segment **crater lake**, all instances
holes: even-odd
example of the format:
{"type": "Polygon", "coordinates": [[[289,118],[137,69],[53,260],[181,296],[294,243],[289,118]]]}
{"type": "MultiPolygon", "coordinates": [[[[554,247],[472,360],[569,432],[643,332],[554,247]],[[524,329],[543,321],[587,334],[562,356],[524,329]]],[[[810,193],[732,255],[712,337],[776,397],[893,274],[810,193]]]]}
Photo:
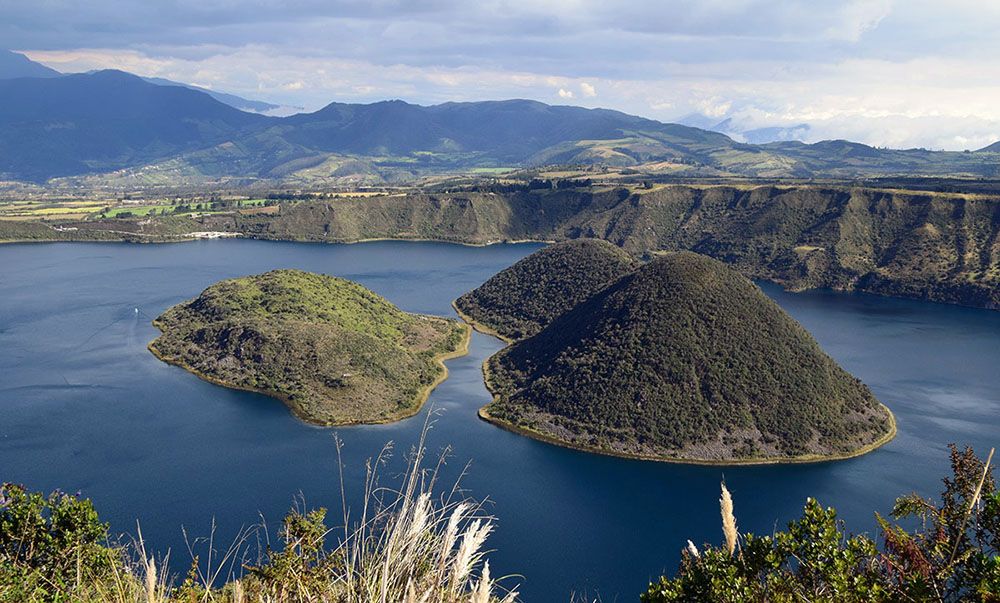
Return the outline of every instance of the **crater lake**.
{"type": "Polygon", "coordinates": [[[404,458],[432,411],[428,448],[432,457],[449,448],[441,486],[449,487],[456,481],[498,519],[487,546],[494,575],[518,574],[503,581],[530,602],[569,601],[572,594],[630,602],[662,573],[673,573],[686,540],[720,542],[719,484],[723,477],[732,492],[740,530],[767,533],[798,517],[807,496],[837,509],[851,531],[875,531],[874,511],[887,515],[896,496],[911,492],[936,498],[948,469],[947,444],[972,445],[982,457],[1000,440],[1000,312],[829,291],[790,293],[764,282],[762,288],[815,336],[826,351],[870,388],[896,414],[899,435],[887,445],[860,458],[819,464],[727,467],[666,464],[599,456],[553,446],[510,433],[477,419],[476,411],[490,400],[481,375],[481,363],[504,345],[499,340],[474,332],[468,356],[447,361],[450,373],[417,416],[394,424],[327,429],[305,425],[275,399],[216,386],[155,358],[145,347],[158,334],[150,319],[221,279],[290,267],[356,280],[407,311],[454,317],[450,302],[540,246],[533,244],[468,247],[448,244],[387,241],[348,245],[219,240],[168,244],[20,244],[0,246],[0,479],[47,492],[56,488],[90,497],[114,534],[136,535],[138,521],[148,548],[171,555],[172,570],[182,575],[190,562],[186,539],[204,560],[214,521],[216,549],[224,549],[242,527],[266,521],[272,533],[295,500],[330,509],[328,525],[336,527],[342,515],[336,435],[343,441],[342,459],[349,508],[358,515],[366,462],[392,441],[395,454],[382,473],[387,484],[404,469],[404,458]]]}

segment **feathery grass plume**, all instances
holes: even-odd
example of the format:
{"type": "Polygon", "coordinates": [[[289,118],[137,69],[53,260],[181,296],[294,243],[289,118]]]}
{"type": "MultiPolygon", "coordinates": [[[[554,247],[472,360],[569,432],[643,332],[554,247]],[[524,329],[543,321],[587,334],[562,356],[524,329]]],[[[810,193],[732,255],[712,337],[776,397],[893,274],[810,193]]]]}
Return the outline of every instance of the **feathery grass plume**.
{"type": "Polygon", "coordinates": [[[735,517],[733,511],[733,503],[731,495],[723,481],[721,487],[720,507],[722,520],[722,527],[725,538],[728,551],[730,555],[734,555],[738,540],[738,535],[735,517]]]}
{"type": "Polygon", "coordinates": [[[690,539],[687,542],[687,551],[692,557],[696,558],[700,558],[700,554],[697,548],[690,539]]]}
{"type": "Polygon", "coordinates": [[[153,558],[149,557],[145,562],[145,581],[146,603],[158,603],[159,599],[157,591],[157,586],[158,586],[156,565],[153,558]]]}
{"type": "MultiPolygon", "coordinates": [[[[450,490],[439,491],[436,484],[448,450],[439,458],[436,466],[426,463],[426,432],[429,427],[428,420],[418,442],[408,457],[408,465],[398,488],[380,484],[380,468],[387,463],[389,446],[368,466],[360,518],[352,524],[350,512],[344,511],[345,528],[341,543],[330,554],[334,561],[333,581],[338,600],[347,603],[399,602],[412,603],[468,603],[486,587],[488,594],[487,601],[498,601],[492,594],[495,584],[487,573],[477,581],[472,577],[485,571],[484,541],[492,531],[492,518],[484,514],[481,505],[465,498],[457,482],[450,490]]],[[[511,602],[517,600],[509,595],[504,600],[511,602]]]]}
{"type": "Polygon", "coordinates": [[[470,603],[490,603],[490,599],[492,587],[492,583],[490,577],[489,566],[489,562],[485,561],[483,567],[482,574],[478,583],[474,585],[470,603]]]}
{"type": "Polygon", "coordinates": [[[442,538],[438,567],[438,572],[439,576],[445,576],[458,535],[459,526],[470,508],[468,503],[463,502],[456,505],[449,518],[444,532],[442,538]]]}
{"type": "Polygon", "coordinates": [[[475,519],[466,529],[462,537],[462,541],[454,560],[451,583],[451,593],[456,596],[468,581],[473,568],[482,558],[481,548],[492,529],[491,522],[475,519]]]}
{"type": "Polygon", "coordinates": [[[132,597],[127,597],[129,603],[133,601],[147,603],[165,603],[168,599],[168,558],[163,558],[159,568],[153,555],[148,553],[145,547],[145,543],[139,523],[137,521],[137,536],[132,545],[138,558],[133,557],[131,561],[125,563],[124,570],[138,577],[141,573],[143,580],[141,589],[132,597]]]}
{"type": "Polygon", "coordinates": [[[234,580],[232,584],[232,599],[233,603],[245,603],[245,594],[241,580],[234,580]]]}

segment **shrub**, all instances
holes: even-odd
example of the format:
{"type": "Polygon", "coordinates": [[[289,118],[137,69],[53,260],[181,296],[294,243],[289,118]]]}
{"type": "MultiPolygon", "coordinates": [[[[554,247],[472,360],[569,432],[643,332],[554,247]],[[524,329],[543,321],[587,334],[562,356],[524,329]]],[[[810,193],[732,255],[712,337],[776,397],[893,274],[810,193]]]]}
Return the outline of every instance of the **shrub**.
{"type": "Polygon", "coordinates": [[[961,451],[951,446],[952,477],[945,479],[940,502],[935,503],[912,494],[898,499],[892,511],[892,520],[919,519],[919,527],[911,531],[878,515],[884,547],[879,548],[874,540],[865,535],[849,536],[832,508],[825,508],[812,498],[807,500],[802,518],[790,523],[787,531],[768,536],[739,535],[740,548],[706,545],[701,552],[689,542],[676,577],[663,577],[641,596],[642,603],[662,603],[688,601],[721,602],[877,602],[916,601],[1000,603],[1000,498],[990,468],[993,452],[984,464],[969,448],[961,451]]]}
{"type": "Polygon", "coordinates": [[[29,492],[22,486],[4,483],[0,488],[0,586],[8,588],[17,587],[26,598],[43,598],[40,593],[47,590],[69,590],[85,582],[105,579],[120,560],[118,551],[107,545],[107,524],[101,523],[91,501],[57,491],[46,497],[38,493],[29,492]]]}

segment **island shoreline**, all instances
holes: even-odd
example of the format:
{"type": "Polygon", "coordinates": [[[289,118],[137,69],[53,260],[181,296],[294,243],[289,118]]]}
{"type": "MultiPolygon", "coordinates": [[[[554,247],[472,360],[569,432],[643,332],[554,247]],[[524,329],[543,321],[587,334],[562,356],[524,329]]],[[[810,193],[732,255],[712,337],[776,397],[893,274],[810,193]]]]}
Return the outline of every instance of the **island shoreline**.
{"type": "MultiPolygon", "coordinates": [[[[432,359],[441,369],[435,379],[421,390],[414,399],[413,406],[390,416],[371,421],[348,421],[332,423],[320,423],[313,421],[302,415],[297,406],[292,403],[288,397],[280,393],[262,389],[246,387],[230,383],[200,371],[181,361],[164,355],[155,346],[158,337],[148,343],[146,347],[156,358],[165,363],[182,369],[207,382],[234,390],[260,394],[281,401],[294,417],[308,425],[321,428],[392,424],[413,417],[421,412],[434,389],[435,389],[449,377],[449,371],[445,362],[468,354],[473,330],[470,325],[460,323],[464,333],[463,340],[455,349],[435,355],[432,359]]],[[[161,321],[155,320],[151,323],[162,333],[164,332],[161,321]]],[[[444,317],[420,314],[412,315],[440,319],[444,317]]]]}
{"type": "MultiPolygon", "coordinates": [[[[511,423],[493,416],[489,412],[489,407],[500,399],[492,384],[489,363],[500,351],[483,361],[481,368],[485,387],[493,398],[491,402],[478,409],[477,416],[482,420],[507,431],[545,443],[583,452],[624,459],[664,463],[709,466],[749,466],[772,465],[815,464],[845,460],[859,457],[874,451],[894,440],[898,432],[895,415],[887,406],[879,402],[879,406],[884,410],[889,421],[889,431],[876,441],[850,452],[833,455],[804,455],[795,457],[726,459],[727,460],[660,456],[621,452],[569,442],[535,430],[511,423]]],[[[470,323],[473,328],[486,334],[491,334],[470,323]]],[[[512,342],[496,337],[509,345],[512,342]]],[[[455,308],[461,318],[465,319],[463,314],[455,308]]]]}
{"type": "Polygon", "coordinates": [[[458,308],[457,299],[451,302],[451,306],[458,316],[473,329],[484,334],[498,339],[509,345],[513,344],[514,340],[507,338],[486,325],[474,319],[458,308]]]}

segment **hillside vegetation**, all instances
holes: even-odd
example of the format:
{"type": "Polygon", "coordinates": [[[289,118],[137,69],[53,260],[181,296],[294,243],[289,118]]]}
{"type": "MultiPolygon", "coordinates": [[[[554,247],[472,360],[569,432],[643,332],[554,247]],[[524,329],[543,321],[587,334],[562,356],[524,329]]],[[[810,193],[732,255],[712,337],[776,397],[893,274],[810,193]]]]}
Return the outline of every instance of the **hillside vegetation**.
{"type": "Polygon", "coordinates": [[[160,359],[183,367],[208,380],[239,389],[258,391],[282,399],[301,419],[322,425],[385,422],[411,415],[419,409],[430,389],[447,374],[440,359],[464,352],[469,328],[447,319],[407,314],[362,286],[343,279],[293,270],[278,270],[259,275],[222,281],[206,289],[195,299],[170,308],[153,323],[164,333],[149,346],[160,359]]]}
{"type": "MultiPolygon", "coordinates": [[[[91,501],[57,491],[47,496],[10,483],[0,487],[0,601],[41,603],[70,601],[84,603],[371,603],[384,601],[456,603],[512,603],[520,599],[491,577],[483,547],[494,526],[473,501],[442,502],[417,478],[430,469],[414,462],[400,486],[368,493],[374,520],[347,528],[336,544],[325,509],[291,511],[281,526],[279,541],[262,552],[249,546],[266,528],[252,528],[228,552],[216,551],[217,573],[199,572],[197,556],[186,578],[171,575],[166,563],[151,556],[142,540],[126,546],[110,538],[91,501]]],[[[699,547],[689,540],[676,573],[651,582],[638,599],[643,603],[737,603],[766,601],[776,603],[886,603],[935,601],[941,603],[995,603],[1000,600],[1000,498],[990,461],[979,460],[970,449],[951,448],[951,468],[939,500],[924,499],[913,493],[898,498],[888,519],[876,513],[877,534],[850,534],[833,509],[807,498],[802,517],[767,535],[739,532],[741,492],[731,494],[723,483],[719,504],[724,542],[699,547]]]]}
{"type": "Polygon", "coordinates": [[[620,188],[494,193],[421,194],[324,203],[303,203],[282,208],[279,215],[241,217],[204,226],[206,230],[232,229],[252,238],[341,241],[381,238],[424,238],[475,244],[512,240],[561,240],[589,237],[605,239],[636,255],[668,251],[690,250],[722,260],[751,277],[772,280],[794,289],[826,287],[1000,309],[1000,197],[833,187],[702,187],[677,185],[645,191],[620,188]]]}
{"type": "Polygon", "coordinates": [[[951,475],[943,480],[944,487],[939,501],[923,498],[914,493],[897,498],[889,519],[875,513],[881,544],[867,534],[849,534],[833,508],[825,508],[814,498],[807,499],[802,517],[789,523],[787,529],[762,536],[739,532],[737,524],[739,498],[731,495],[723,482],[719,504],[725,541],[722,545],[707,544],[700,550],[689,539],[677,574],[652,583],[639,599],[643,603],[729,602],[812,603],[896,603],[900,602],[993,603],[1000,601],[1000,496],[991,465],[992,449],[985,463],[968,448],[961,450],[951,445],[951,475]]]}
{"type": "Polygon", "coordinates": [[[893,418],[862,383],[838,366],[805,330],[752,283],[718,261],[688,252],[666,254],[622,278],[553,320],[546,328],[500,352],[488,361],[487,382],[497,399],[483,410],[485,418],[544,439],[599,452],[651,458],[723,462],[805,460],[853,455],[889,440],[894,433],[893,418]]]}
{"type": "Polygon", "coordinates": [[[158,554],[142,540],[141,531],[131,543],[109,535],[109,525],[102,522],[90,500],[56,491],[47,496],[14,484],[0,483],[0,601],[7,603],[451,603],[516,603],[519,594],[506,586],[512,580],[492,577],[484,543],[495,527],[478,502],[464,497],[457,485],[450,492],[437,482],[438,472],[421,446],[411,451],[405,474],[386,483],[381,480],[391,448],[388,444],[376,460],[369,461],[361,518],[353,519],[347,506],[329,517],[325,508],[304,509],[297,502],[280,526],[277,539],[265,523],[242,529],[231,544],[220,546],[213,528],[211,537],[189,541],[190,568],[184,577],[170,573],[180,555],[175,551],[158,554]],[[343,523],[329,527],[330,518],[343,523]]]}
{"type": "Polygon", "coordinates": [[[714,186],[666,185],[647,190],[622,187],[590,187],[493,192],[421,193],[323,201],[284,202],[274,214],[229,213],[180,218],[168,223],[169,217],[58,222],[53,226],[0,220],[0,240],[175,240],[185,232],[222,231],[256,239],[346,242],[380,238],[429,239],[478,245],[517,240],[560,241],[581,238],[602,238],[639,257],[663,251],[691,250],[726,262],[750,277],[771,280],[795,290],[824,287],[1000,309],[1000,195],[940,193],[839,186],[714,186]]]}
{"type": "Polygon", "coordinates": [[[492,277],[481,286],[457,299],[455,305],[465,318],[509,340],[517,340],[534,335],[558,316],[638,266],[638,261],[614,245],[599,239],[580,239],[554,244],[530,255],[492,277]]]}

